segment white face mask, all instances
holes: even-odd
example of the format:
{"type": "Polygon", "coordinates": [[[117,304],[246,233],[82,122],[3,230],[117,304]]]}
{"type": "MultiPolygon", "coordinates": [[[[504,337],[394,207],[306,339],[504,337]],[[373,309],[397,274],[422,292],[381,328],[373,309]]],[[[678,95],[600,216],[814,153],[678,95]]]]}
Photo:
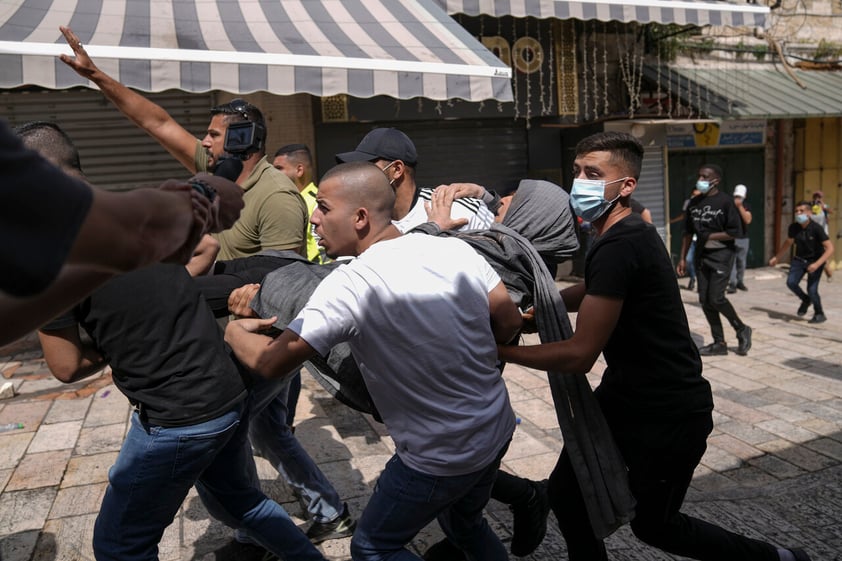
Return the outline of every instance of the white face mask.
{"type": "MultiPolygon", "coordinates": [[[[388,175],[387,170],[398,160],[395,160],[391,162],[381,170],[386,176],[388,180],[388,175]]],[[[396,179],[397,178],[391,178],[393,179],[389,180],[389,185],[393,187],[394,187],[394,183],[396,179]]]]}
{"type": "Polygon", "coordinates": [[[588,222],[593,222],[598,219],[610,209],[616,201],[620,198],[620,194],[609,202],[604,198],[605,188],[607,185],[626,180],[628,176],[611,181],[582,179],[574,179],[570,195],[571,205],[575,214],[588,222]]]}

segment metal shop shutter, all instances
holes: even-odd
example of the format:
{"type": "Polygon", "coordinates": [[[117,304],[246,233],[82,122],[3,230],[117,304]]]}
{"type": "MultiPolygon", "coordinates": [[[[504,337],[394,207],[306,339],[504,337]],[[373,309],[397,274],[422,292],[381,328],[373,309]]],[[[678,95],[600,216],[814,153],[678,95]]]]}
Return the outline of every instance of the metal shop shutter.
{"type": "Polygon", "coordinates": [[[510,119],[372,123],[322,124],[317,126],[317,158],[320,175],[335,164],[335,153],[352,151],[362,138],[373,128],[394,126],[407,134],[415,144],[419,159],[416,181],[419,186],[430,187],[453,182],[474,182],[499,192],[506,192],[515,188],[520,180],[527,177],[528,165],[527,135],[524,127],[510,119]]]}
{"type": "Polygon", "coordinates": [[[668,204],[668,195],[666,177],[666,163],[664,146],[646,146],[640,178],[633,197],[647,208],[652,215],[653,223],[662,239],[667,243],[667,223],[669,218],[667,214],[668,204]]]}
{"type": "MultiPolygon", "coordinates": [[[[3,116],[14,126],[36,120],[52,121],[60,125],[71,137],[79,150],[83,170],[91,183],[102,189],[119,190],[158,183],[171,178],[182,179],[189,176],[189,172],[153,139],[139,129],[118,111],[97,91],[84,89],[61,91],[3,92],[0,98],[3,108],[3,116]]],[[[142,95],[166,109],[180,124],[197,137],[203,136],[210,119],[211,94],[188,94],[179,90],[142,95]]]]}

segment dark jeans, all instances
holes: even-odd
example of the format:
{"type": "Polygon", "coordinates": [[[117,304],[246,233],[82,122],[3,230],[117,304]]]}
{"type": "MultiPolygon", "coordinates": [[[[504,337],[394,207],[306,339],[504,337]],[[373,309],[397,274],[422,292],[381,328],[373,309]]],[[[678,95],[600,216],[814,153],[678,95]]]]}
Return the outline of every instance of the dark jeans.
{"type": "Polygon", "coordinates": [[[448,538],[468,554],[470,559],[486,561],[504,561],[508,559],[506,550],[483,516],[501,460],[507,449],[508,443],[492,462],[476,472],[459,476],[433,476],[410,468],[396,455],[392,457],[381,474],[370,499],[360,518],[351,543],[351,556],[354,561],[419,560],[417,556],[405,548],[418,532],[436,518],[448,538]]]}
{"type": "Polygon", "coordinates": [[[726,297],[726,291],[735,258],[735,250],[727,248],[714,250],[697,248],[696,265],[696,271],[698,280],[699,298],[705,316],[711,328],[711,334],[714,342],[725,342],[724,333],[720,315],[725,316],[733,328],[737,331],[741,330],[744,326],[730,302],[726,297]]]}
{"type": "MultiPolygon", "coordinates": [[[[776,548],[772,545],[736,534],[712,524],[681,513],[680,509],[694,471],[706,448],[706,438],[712,428],[711,415],[701,415],[685,422],[648,425],[640,423],[618,422],[610,423],[617,444],[628,467],[630,488],[637,502],[635,517],[631,523],[632,532],[643,542],[673,554],[708,561],[717,561],[743,559],[757,561],[779,561],[776,548]]],[[[595,536],[589,521],[582,496],[566,452],[564,450],[550,478],[549,489],[551,505],[567,544],[569,561],[599,561],[608,559],[603,541],[595,536]]]]}
{"type": "Polygon", "coordinates": [[[791,264],[790,269],[786,283],[788,288],[804,302],[809,301],[812,303],[815,314],[822,314],[823,310],[820,297],[818,291],[818,287],[822,274],[824,268],[824,264],[811,273],[807,273],[807,267],[811,264],[807,261],[797,257],[793,257],[791,264]],[[807,275],[807,294],[799,286],[801,280],[806,273],[807,275]]]}

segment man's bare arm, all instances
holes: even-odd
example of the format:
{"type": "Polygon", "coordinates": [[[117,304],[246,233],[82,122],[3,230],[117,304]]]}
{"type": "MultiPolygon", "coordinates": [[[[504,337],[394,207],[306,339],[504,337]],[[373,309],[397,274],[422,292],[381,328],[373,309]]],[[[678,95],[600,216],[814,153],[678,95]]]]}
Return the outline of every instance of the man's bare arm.
{"type": "Polygon", "coordinates": [[[97,85],[108,100],[129,119],[157,141],[191,172],[195,173],[194,157],[197,139],[179,124],[161,107],[123,85],[101,71],[88,56],[76,34],[69,27],[60,27],[61,31],[74,53],[74,57],[62,54],[60,59],[83,77],[89,79],[97,85]]]}
{"type": "Polygon", "coordinates": [[[541,370],[578,374],[588,373],[605,346],[618,321],[623,304],[623,300],[591,295],[586,295],[582,301],[577,318],[577,325],[573,336],[568,340],[532,346],[498,346],[498,353],[501,360],[514,363],[541,370]]]}
{"type": "Polygon", "coordinates": [[[66,383],[71,383],[94,374],[102,369],[106,364],[103,358],[93,346],[82,342],[79,334],[78,325],[57,330],[39,331],[38,335],[47,364],[54,376],[59,380],[66,383]]]}
{"type": "Polygon", "coordinates": [[[251,370],[267,378],[284,378],[294,373],[303,362],[317,354],[311,346],[294,332],[287,329],[281,335],[274,339],[260,333],[273,325],[277,317],[263,319],[245,319],[229,322],[225,331],[225,340],[231,347],[239,361],[251,370]]]}
{"type": "Polygon", "coordinates": [[[220,231],[231,226],[236,220],[243,205],[241,188],[225,179],[201,174],[202,179],[215,188],[217,194],[213,203],[190,187],[189,183],[171,180],[164,183],[160,189],[148,188],[119,193],[93,189],[93,202],[71,250],[67,263],[87,265],[92,268],[117,272],[124,272],[160,261],[187,263],[199,241],[205,233],[220,231]]]}
{"type": "Polygon", "coordinates": [[[505,344],[511,341],[519,332],[523,323],[523,319],[521,314],[517,307],[511,299],[503,283],[500,281],[488,295],[492,330],[494,334],[495,340],[498,344],[505,344]]]}

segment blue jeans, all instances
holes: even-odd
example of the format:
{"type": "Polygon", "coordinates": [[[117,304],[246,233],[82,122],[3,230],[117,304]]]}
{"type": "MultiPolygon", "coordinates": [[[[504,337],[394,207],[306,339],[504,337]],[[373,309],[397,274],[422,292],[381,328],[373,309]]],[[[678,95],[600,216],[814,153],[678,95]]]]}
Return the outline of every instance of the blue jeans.
{"type": "Polygon", "coordinates": [[[247,438],[247,422],[240,422],[244,406],[240,404],[226,413],[206,422],[181,427],[162,427],[143,422],[136,411],[131,417],[131,426],[115,463],[109,471],[109,482],[94,529],[93,546],[97,561],[153,561],[158,559],[158,544],[166,527],[171,523],[194,483],[204,502],[215,505],[214,516],[245,533],[256,542],[285,559],[324,561],[323,557],[278,504],[266,497],[253,483],[254,464],[247,438]]]}
{"type": "Polygon", "coordinates": [[[750,244],[750,238],[735,238],[736,258],[732,268],[729,283],[730,286],[735,287],[739,284],[743,284],[747,258],[750,244]]]}
{"type": "Polygon", "coordinates": [[[309,513],[314,520],[320,522],[329,522],[335,520],[342,512],[344,507],[341,498],[330,482],[309,455],[292,432],[287,422],[288,414],[288,394],[292,377],[281,380],[259,380],[250,392],[251,407],[249,435],[256,452],[273,464],[288,485],[304,499],[309,513]]]}
{"type": "Polygon", "coordinates": [[[804,302],[808,301],[812,303],[815,314],[822,314],[823,310],[820,297],[818,291],[818,287],[822,274],[824,268],[824,264],[811,273],[807,273],[807,267],[811,264],[802,258],[794,257],[791,262],[790,268],[786,284],[788,288],[804,302]],[[807,294],[799,286],[801,280],[806,273],[807,275],[807,294]]]}
{"type": "Polygon", "coordinates": [[[696,280],[696,266],[695,262],[696,244],[696,240],[692,240],[685,258],[686,265],[686,271],[688,275],[691,280],[696,280]]]}
{"type": "Polygon", "coordinates": [[[351,556],[354,561],[413,560],[420,559],[404,547],[428,524],[435,518],[450,540],[457,545],[474,561],[503,561],[508,559],[507,552],[482,515],[488,501],[501,459],[507,448],[506,444],[494,461],[479,471],[461,476],[434,476],[411,469],[396,455],[391,458],[378,480],[374,492],[359,521],[351,543],[351,556]]]}

